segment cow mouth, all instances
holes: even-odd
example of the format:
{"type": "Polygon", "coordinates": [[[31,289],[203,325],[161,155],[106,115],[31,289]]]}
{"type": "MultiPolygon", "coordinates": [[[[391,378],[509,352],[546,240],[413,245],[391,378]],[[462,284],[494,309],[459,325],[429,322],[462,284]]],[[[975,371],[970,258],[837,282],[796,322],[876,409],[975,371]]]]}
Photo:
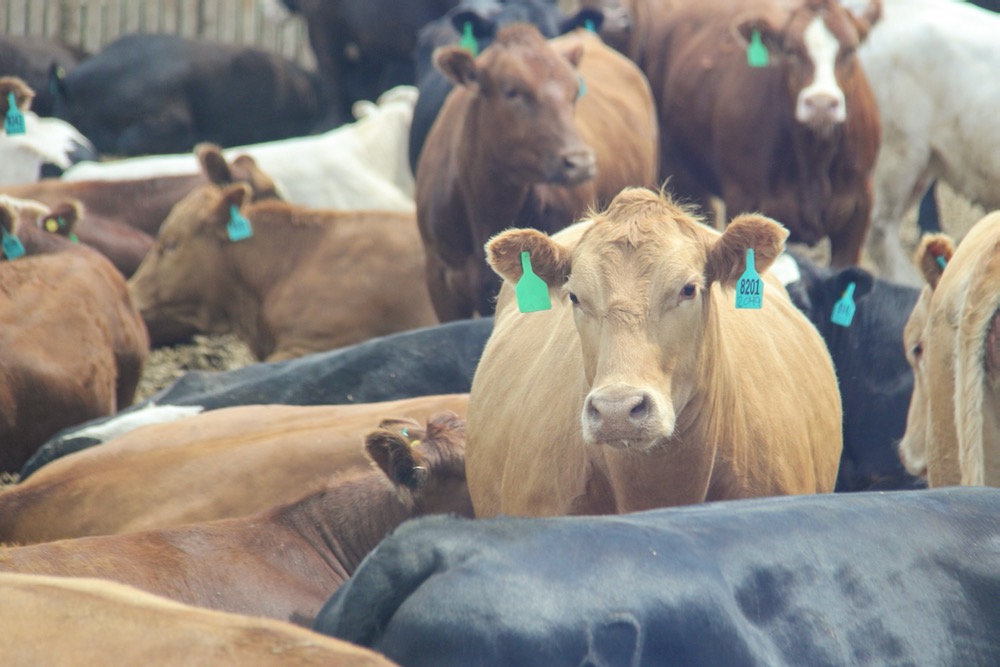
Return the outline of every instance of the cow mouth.
{"type": "Polygon", "coordinates": [[[570,187],[582,184],[594,178],[597,172],[596,158],[590,150],[563,155],[549,175],[548,181],[554,184],[570,187]]]}

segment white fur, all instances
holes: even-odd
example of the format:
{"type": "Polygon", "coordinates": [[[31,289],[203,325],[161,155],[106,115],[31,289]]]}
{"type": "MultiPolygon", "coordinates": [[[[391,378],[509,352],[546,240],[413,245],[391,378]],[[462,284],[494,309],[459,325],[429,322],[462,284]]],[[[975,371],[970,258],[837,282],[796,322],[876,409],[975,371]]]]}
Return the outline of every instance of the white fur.
{"type": "Polygon", "coordinates": [[[164,423],[178,420],[201,413],[205,409],[201,406],[177,406],[173,405],[157,406],[152,403],[148,406],[135,411],[122,414],[100,424],[84,428],[71,433],[66,437],[93,437],[104,442],[120,436],[145,425],[164,423]]]}
{"type": "Polygon", "coordinates": [[[817,16],[810,22],[804,33],[804,39],[808,54],[813,64],[813,81],[799,92],[796,107],[796,120],[809,125],[820,124],[826,126],[844,122],[846,118],[845,96],[836,79],[835,72],[836,59],[839,49],[839,42],[826,26],[821,16],[817,16]],[[812,102],[820,98],[832,100],[833,105],[829,112],[818,110],[812,102]]]}
{"type": "Polygon", "coordinates": [[[76,147],[77,143],[93,150],[92,143],[74,127],[62,120],[56,118],[40,117],[30,110],[23,112],[26,132],[20,135],[9,135],[0,128],[0,186],[13,185],[35,182],[40,179],[40,169],[43,164],[50,163],[64,169],[70,167],[71,163],[69,155],[76,147]]]}

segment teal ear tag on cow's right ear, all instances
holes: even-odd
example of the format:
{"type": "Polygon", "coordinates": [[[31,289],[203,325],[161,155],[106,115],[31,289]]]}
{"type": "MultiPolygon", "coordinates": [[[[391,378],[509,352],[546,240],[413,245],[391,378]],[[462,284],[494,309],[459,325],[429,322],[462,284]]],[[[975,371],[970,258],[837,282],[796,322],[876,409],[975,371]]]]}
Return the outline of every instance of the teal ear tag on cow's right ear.
{"type": "Polygon", "coordinates": [[[525,313],[551,309],[551,303],[548,291],[548,285],[534,273],[531,265],[529,252],[523,251],[521,255],[523,274],[515,289],[517,301],[520,312],[525,313]]]}
{"type": "Polygon", "coordinates": [[[751,34],[751,39],[747,49],[747,61],[749,66],[755,68],[760,68],[768,66],[769,62],[769,55],[766,46],[763,44],[759,30],[753,30],[751,34]]]}
{"type": "Polygon", "coordinates": [[[2,251],[4,256],[9,260],[13,260],[25,255],[25,250],[20,240],[14,235],[3,229],[2,232],[2,251]]]}
{"type": "Polygon", "coordinates": [[[585,26],[586,30],[592,33],[597,33],[593,19],[585,19],[585,26]]]}
{"type": "Polygon", "coordinates": [[[842,297],[835,304],[831,317],[831,322],[844,327],[849,327],[853,319],[856,308],[853,298],[855,287],[855,283],[851,281],[848,285],[842,297]]]}
{"type": "Polygon", "coordinates": [[[945,269],[947,264],[947,260],[942,256],[937,256],[936,259],[937,263],[939,264],[942,269],[945,269]]]}
{"type": "Polygon", "coordinates": [[[473,33],[473,28],[472,23],[467,21],[463,25],[463,33],[458,45],[473,55],[473,58],[479,54],[479,48],[478,41],[473,33]]]}
{"type": "Polygon", "coordinates": [[[25,122],[23,113],[17,108],[15,97],[13,93],[8,93],[8,109],[5,117],[4,128],[7,135],[20,135],[26,133],[25,122]]]}
{"type": "Polygon", "coordinates": [[[253,232],[252,227],[248,219],[242,215],[236,205],[231,205],[230,210],[231,215],[227,227],[228,238],[232,241],[240,241],[253,237],[253,232]]]}
{"type": "Polygon", "coordinates": [[[755,268],[755,256],[753,248],[747,250],[746,257],[746,269],[737,282],[736,289],[736,299],[735,308],[740,309],[762,309],[763,282],[755,268]]]}

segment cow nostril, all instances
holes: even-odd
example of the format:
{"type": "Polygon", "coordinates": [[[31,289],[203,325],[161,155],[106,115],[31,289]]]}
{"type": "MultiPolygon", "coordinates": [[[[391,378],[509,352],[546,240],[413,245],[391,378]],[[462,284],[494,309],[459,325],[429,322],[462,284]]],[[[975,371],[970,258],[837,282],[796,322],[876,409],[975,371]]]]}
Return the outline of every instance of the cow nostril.
{"type": "Polygon", "coordinates": [[[600,419],[601,415],[600,411],[595,404],[593,400],[588,400],[586,406],[587,415],[589,419],[596,421],[600,419]]]}
{"type": "Polygon", "coordinates": [[[629,414],[632,419],[639,419],[645,417],[649,410],[649,401],[648,396],[643,395],[637,404],[632,407],[629,414]]]}

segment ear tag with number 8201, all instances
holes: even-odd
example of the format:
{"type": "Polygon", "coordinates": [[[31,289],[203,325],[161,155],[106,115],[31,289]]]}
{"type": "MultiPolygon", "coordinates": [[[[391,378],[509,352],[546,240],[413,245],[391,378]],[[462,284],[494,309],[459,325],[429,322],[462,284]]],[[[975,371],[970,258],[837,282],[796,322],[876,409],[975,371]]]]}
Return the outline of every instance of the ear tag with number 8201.
{"type": "Polygon", "coordinates": [[[20,135],[26,133],[24,115],[17,106],[14,94],[8,92],[8,110],[5,117],[4,126],[6,134],[11,135],[20,135]]]}
{"type": "Polygon", "coordinates": [[[755,257],[753,249],[748,249],[746,255],[746,269],[737,282],[736,289],[736,301],[735,308],[740,309],[762,309],[763,281],[755,269],[755,257]]]}
{"type": "Polygon", "coordinates": [[[850,282],[843,295],[835,304],[831,317],[831,322],[840,326],[849,327],[853,319],[856,308],[853,298],[856,286],[854,282],[850,282]]]}
{"type": "Polygon", "coordinates": [[[240,212],[236,205],[231,205],[230,210],[231,215],[227,227],[228,238],[232,241],[240,241],[253,237],[253,231],[249,220],[244,216],[240,212]]]}

